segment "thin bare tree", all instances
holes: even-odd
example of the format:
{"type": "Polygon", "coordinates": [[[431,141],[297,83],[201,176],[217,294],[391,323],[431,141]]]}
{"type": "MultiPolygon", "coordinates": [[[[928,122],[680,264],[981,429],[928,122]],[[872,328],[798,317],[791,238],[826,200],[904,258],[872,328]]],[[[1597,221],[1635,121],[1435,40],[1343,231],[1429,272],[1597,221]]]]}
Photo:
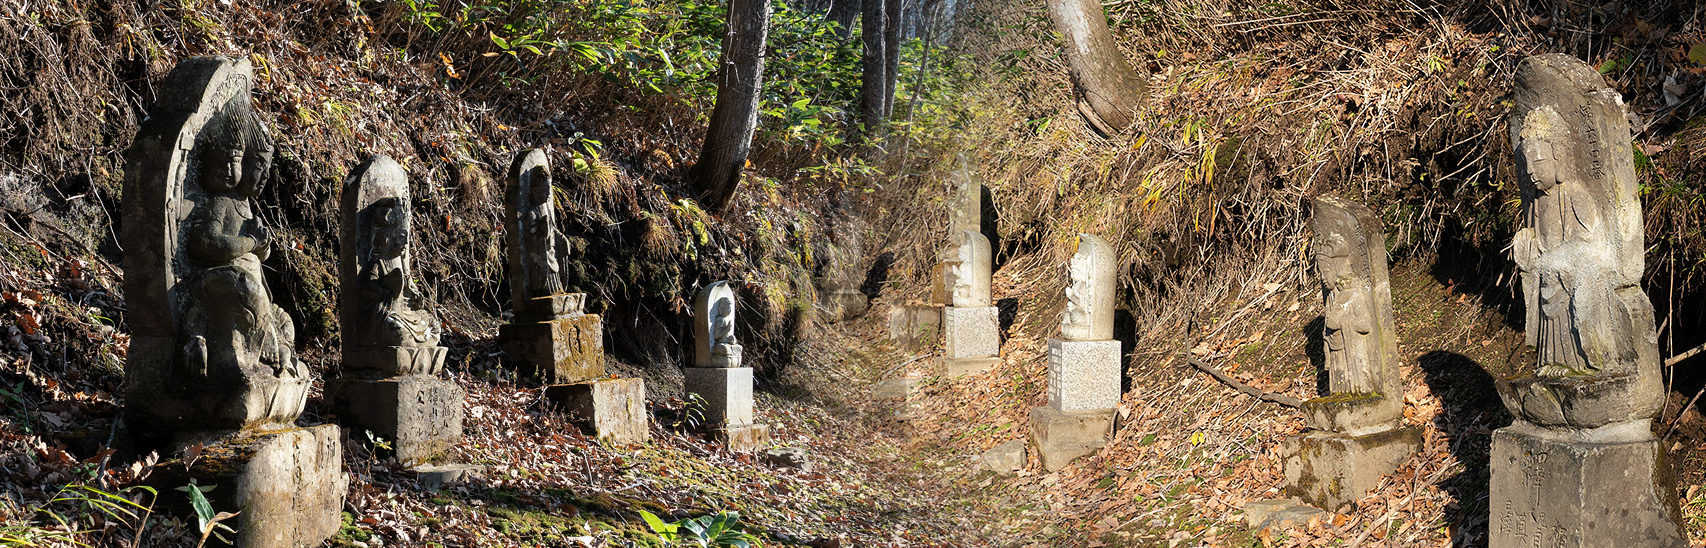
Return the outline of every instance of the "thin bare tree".
{"type": "Polygon", "coordinates": [[[1048,0],[1049,11],[1057,30],[1062,34],[1078,102],[1078,110],[1094,130],[1105,137],[1113,135],[1128,126],[1146,88],[1147,78],[1128,64],[1112,38],[1102,6],[1097,0],[1048,0]]]}
{"type": "Polygon", "coordinates": [[[751,146],[751,139],[756,127],[761,95],[765,46],[770,22],[771,8],[769,0],[731,0],[721,66],[717,75],[717,92],[715,105],[699,159],[688,176],[698,193],[701,206],[710,211],[721,211],[727,206],[737,189],[751,146]]]}

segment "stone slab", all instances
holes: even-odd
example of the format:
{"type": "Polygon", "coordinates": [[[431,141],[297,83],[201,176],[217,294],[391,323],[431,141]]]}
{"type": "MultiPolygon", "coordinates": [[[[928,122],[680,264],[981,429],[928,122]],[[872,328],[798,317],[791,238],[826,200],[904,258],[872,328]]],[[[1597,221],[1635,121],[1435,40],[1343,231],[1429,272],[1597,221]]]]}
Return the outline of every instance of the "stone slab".
{"type": "Polygon", "coordinates": [[[1364,434],[1387,430],[1396,427],[1402,416],[1403,407],[1401,397],[1388,397],[1379,393],[1357,392],[1347,392],[1306,400],[1301,407],[1307,424],[1314,429],[1352,434],[1364,434]]]}
{"type": "Polygon", "coordinates": [[[872,398],[878,400],[908,400],[917,389],[920,383],[918,379],[906,377],[881,380],[873,386],[872,398]]]}
{"type": "Polygon", "coordinates": [[[513,363],[523,375],[540,377],[549,384],[565,384],[603,378],[605,374],[601,317],[592,313],[569,318],[542,322],[504,324],[499,328],[499,340],[507,361],[513,363]]]}
{"type": "Polygon", "coordinates": [[[240,548],[296,548],[300,546],[317,546],[337,532],[341,525],[340,517],[349,483],[349,475],[343,468],[339,428],[333,424],[267,433],[241,433],[206,444],[190,470],[153,479],[164,494],[194,478],[199,486],[219,486],[206,494],[216,511],[240,512],[232,525],[237,531],[234,541],[240,548]]]}
{"type": "Polygon", "coordinates": [[[945,377],[953,378],[979,374],[989,370],[1001,363],[1001,359],[997,357],[989,357],[987,358],[973,358],[951,359],[943,358],[938,361],[938,373],[945,377]]]}
{"type": "Polygon", "coordinates": [[[944,358],[951,359],[994,357],[999,354],[1000,346],[999,311],[997,307],[943,307],[942,312],[942,322],[944,341],[944,358]]]}
{"type": "Polygon", "coordinates": [[[1114,425],[1115,414],[1113,410],[1068,412],[1059,411],[1047,406],[1033,408],[1030,415],[1031,442],[1037,447],[1044,468],[1051,472],[1058,471],[1077,458],[1093,453],[1106,445],[1114,425]]]}
{"type": "Polygon", "coordinates": [[[824,305],[831,321],[835,321],[854,318],[865,313],[869,307],[869,298],[861,291],[846,289],[837,289],[826,292],[823,299],[824,305]]]}
{"type": "Polygon", "coordinates": [[[640,444],[649,441],[648,414],[645,404],[645,386],[643,380],[636,378],[609,379],[565,385],[553,385],[545,388],[545,396],[567,412],[596,438],[611,444],[640,444]]]}
{"type": "Polygon", "coordinates": [[[570,318],[584,315],[585,293],[567,293],[527,299],[521,299],[514,302],[515,316],[520,322],[539,322],[570,318]]]}
{"type": "Polygon", "coordinates": [[[1120,342],[1116,340],[1092,341],[1075,341],[1051,339],[1048,344],[1049,375],[1048,384],[1050,406],[1058,411],[1082,411],[1111,409],[1117,407],[1121,396],[1122,356],[1120,342]]]}
{"type": "Polygon", "coordinates": [[[444,486],[465,483],[477,480],[483,477],[484,467],[479,465],[467,464],[444,464],[440,465],[421,465],[410,469],[416,476],[418,482],[426,489],[437,489],[444,486]]]}
{"type": "Polygon", "coordinates": [[[746,426],[754,423],[753,402],[753,369],[749,367],[731,368],[712,368],[690,367],[685,369],[684,389],[687,393],[699,395],[705,402],[704,416],[705,424],[713,428],[726,428],[746,426]]]}
{"type": "Polygon", "coordinates": [[[1325,519],[1331,514],[1320,509],[1302,504],[1297,498],[1252,501],[1247,503],[1242,509],[1244,513],[1243,517],[1248,528],[1253,531],[1260,531],[1267,528],[1282,530],[1305,526],[1317,515],[1325,519]]]}
{"type": "Polygon", "coordinates": [[[1639,420],[1586,431],[1567,429],[1549,429],[1521,421],[1493,433],[1490,461],[1491,475],[1489,506],[1490,548],[1507,548],[1535,546],[1581,548],[1596,547],[1687,547],[1671,469],[1658,439],[1651,434],[1649,421],[1639,420]]]}
{"type": "Polygon", "coordinates": [[[1027,441],[1022,439],[1015,439],[1001,444],[982,453],[979,458],[978,471],[989,471],[1003,475],[1009,475],[1017,472],[1025,467],[1027,441]]]}
{"type": "Polygon", "coordinates": [[[802,447],[784,447],[766,450],[761,453],[760,458],[765,463],[776,467],[793,469],[808,473],[812,472],[815,467],[808,451],[802,447]]]}
{"type": "Polygon", "coordinates": [[[1359,435],[1314,430],[1285,440],[1281,447],[1286,493],[1317,507],[1331,511],[1355,502],[1379,486],[1381,479],[1409,459],[1421,447],[1422,431],[1420,427],[1406,427],[1359,435]]]}
{"type": "Polygon", "coordinates": [[[749,424],[741,426],[736,426],[714,429],[715,438],[733,451],[749,453],[769,445],[771,441],[769,425],[760,424],[749,424]]]}
{"type": "Polygon", "coordinates": [[[341,423],[354,429],[365,429],[390,442],[400,463],[406,466],[428,463],[442,456],[462,439],[464,390],[455,382],[426,376],[403,376],[377,380],[341,378],[327,382],[325,393],[341,423]]]}
{"type": "Polygon", "coordinates": [[[889,337],[901,347],[911,350],[917,350],[934,345],[941,335],[941,327],[942,307],[934,305],[901,305],[891,307],[889,311],[889,337]]]}

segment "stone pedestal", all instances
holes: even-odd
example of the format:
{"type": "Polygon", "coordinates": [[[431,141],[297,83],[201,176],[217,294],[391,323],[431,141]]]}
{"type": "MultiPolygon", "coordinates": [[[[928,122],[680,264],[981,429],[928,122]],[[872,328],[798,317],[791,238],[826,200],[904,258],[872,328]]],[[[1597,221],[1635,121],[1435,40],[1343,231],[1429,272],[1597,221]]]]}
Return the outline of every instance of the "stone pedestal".
{"type": "Polygon", "coordinates": [[[836,289],[825,292],[824,304],[833,320],[853,318],[865,313],[869,306],[869,299],[865,294],[859,291],[850,289],[836,289]]]}
{"type": "Polygon", "coordinates": [[[507,358],[518,366],[522,374],[542,377],[549,384],[563,384],[577,382],[604,376],[604,358],[602,346],[601,316],[593,314],[578,314],[566,318],[532,322],[518,322],[500,326],[499,340],[507,358]]]}
{"type": "Polygon", "coordinates": [[[645,388],[643,380],[635,378],[623,379],[609,379],[572,384],[548,386],[545,390],[546,397],[570,414],[594,436],[602,441],[614,444],[640,444],[649,440],[648,415],[645,405],[645,388]]]}
{"type": "Polygon", "coordinates": [[[1491,548],[1509,548],[1535,546],[1583,548],[1596,547],[1687,547],[1671,471],[1658,440],[1651,434],[1649,420],[1631,421],[1589,430],[1545,428],[1518,420],[1514,425],[1494,431],[1491,450],[1490,543],[1491,548]]]}
{"type": "Polygon", "coordinates": [[[325,393],[343,424],[354,428],[367,430],[391,443],[398,461],[406,466],[416,466],[435,461],[461,440],[464,392],[456,382],[420,375],[411,375],[374,380],[354,378],[340,378],[327,382],[325,393]]]}
{"type": "Polygon", "coordinates": [[[934,345],[941,335],[942,306],[930,305],[901,305],[891,307],[889,311],[889,338],[903,348],[910,350],[918,350],[934,345]]]}
{"type": "Polygon", "coordinates": [[[1060,470],[1073,460],[1096,451],[1106,445],[1114,425],[1115,412],[1111,409],[1066,412],[1045,406],[1033,408],[1030,415],[1031,441],[1037,446],[1043,467],[1051,472],[1060,470]]]}
{"type": "Polygon", "coordinates": [[[1000,349],[999,314],[997,307],[943,307],[941,320],[944,338],[944,359],[985,358],[997,356],[1000,349]]]}
{"type": "Polygon", "coordinates": [[[685,369],[685,391],[691,394],[698,394],[704,401],[704,424],[707,431],[736,451],[749,451],[767,444],[769,440],[768,426],[754,423],[753,382],[753,369],[748,367],[718,368],[689,367],[685,369]]]}
{"type": "Polygon", "coordinates": [[[191,477],[201,486],[219,486],[205,494],[217,511],[240,512],[232,525],[238,531],[234,539],[237,546],[244,548],[295,548],[299,546],[317,546],[337,532],[341,525],[340,514],[348,488],[349,475],[343,470],[339,429],[332,424],[270,433],[239,433],[205,445],[185,477],[168,473],[154,480],[164,494],[174,487],[185,485],[191,477]]]}
{"type": "Polygon", "coordinates": [[[1286,493],[1322,509],[1334,511],[1346,504],[1354,502],[1379,486],[1382,477],[1392,472],[1420,449],[1423,431],[1418,427],[1388,429],[1360,435],[1314,430],[1286,439],[1281,449],[1286,479],[1286,493]]]}
{"type": "Polygon", "coordinates": [[[1121,396],[1122,358],[1120,344],[1118,340],[1078,341],[1051,339],[1048,346],[1049,374],[1048,385],[1050,406],[1057,410],[1070,412],[1113,409],[1117,407],[1121,396]]]}

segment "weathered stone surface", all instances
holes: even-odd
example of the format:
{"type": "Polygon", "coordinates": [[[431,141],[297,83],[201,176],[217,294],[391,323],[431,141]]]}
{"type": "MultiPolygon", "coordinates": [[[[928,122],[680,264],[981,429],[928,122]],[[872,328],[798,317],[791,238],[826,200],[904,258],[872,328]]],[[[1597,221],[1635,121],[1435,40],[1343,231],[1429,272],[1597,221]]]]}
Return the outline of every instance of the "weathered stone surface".
{"type": "Polygon", "coordinates": [[[684,390],[690,394],[696,394],[705,400],[704,418],[707,425],[718,428],[746,426],[753,423],[753,368],[699,367],[685,368],[684,390]]]}
{"type": "Polygon", "coordinates": [[[1048,349],[1049,370],[1048,385],[1050,406],[1059,411],[1111,410],[1117,406],[1121,397],[1122,357],[1120,342],[1116,340],[1079,341],[1050,339],[1048,349]]]}
{"type": "MultiPolygon", "coordinates": [[[[205,446],[187,475],[198,479],[196,484],[219,486],[207,495],[217,511],[240,512],[233,526],[237,531],[234,541],[241,548],[296,548],[300,546],[316,546],[336,533],[341,524],[340,514],[348,487],[349,475],[343,470],[338,426],[325,425],[307,428],[294,428],[268,433],[250,433],[225,438],[205,446]]],[[[165,476],[157,478],[163,493],[188,482],[188,478],[164,472],[165,476]]]]}
{"type": "Polygon", "coordinates": [[[1000,346],[999,311],[996,307],[988,306],[979,308],[947,307],[942,308],[942,321],[944,340],[944,358],[951,359],[974,358],[985,358],[999,355],[1000,346]]]}
{"type": "Polygon", "coordinates": [[[440,458],[461,440],[462,432],[464,392],[456,382],[418,375],[408,375],[376,380],[353,378],[340,378],[328,382],[325,389],[327,397],[339,414],[339,421],[356,429],[364,429],[391,442],[397,460],[406,466],[428,463],[440,458]]]}
{"type": "Polygon", "coordinates": [[[1319,517],[1324,519],[1330,516],[1326,511],[1302,504],[1297,498],[1254,501],[1246,503],[1243,509],[1245,523],[1250,530],[1257,531],[1268,528],[1282,531],[1288,529],[1305,526],[1314,518],[1319,517]]]}
{"type": "Polygon", "coordinates": [[[506,359],[519,365],[522,374],[542,376],[550,384],[566,384],[605,377],[601,316],[593,314],[581,314],[567,318],[538,322],[505,324],[500,326],[498,337],[506,359]]]}
{"type": "Polygon", "coordinates": [[[1113,320],[1116,306],[1117,256],[1113,248],[1102,238],[1088,234],[1080,234],[1069,268],[1069,282],[1066,288],[1067,306],[1061,325],[1061,338],[1071,341],[1101,341],[1113,339],[1113,320]]]}
{"type": "Polygon", "coordinates": [[[1521,227],[1513,238],[1512,253],[1521,273],[1527,314],[1525,329],[1528,344],[1536,349],[1538,363],[1532,379],[1526,376],[1500,383],[1500,391],[1522,419],[1539,424],[1590,427],[1656,416],[1661,404],[1659,358],[1651,304],[1638,285],[1644,268],[1644,239],[1636,175],[1630,150],[1631,134],[1625,105],[1594,68],[1568,55],[1552,54],[1530,57],[1519,63],[1510,127],[1522,191],[1521,227]],[[1543,378],[1573,377],[1579,381],[1623,376],[1635,378],[1601,385],[1585,382],[1569,386],[1543,378]],[[1571,391],[1578,405],[1551,405],[1545,401],[1571,391]]]}
{"type": "Polygon", "coordinates": [[[727,281],[718,281],[707,286],[699,292],[695,305],[694,328],[694,366],[704,368],[716,367],[727,368],[740,368],[742,361],[742,350],[735,335],[737,301],[732,287],[727,281]]]}
{"type": "Polygon", "coordinates": [[[958,231],[950,234],[950,243],[940,251],[940,260],[943,266],[942,279],[951,306],[971,308],[991,306],[992,256],[990,245],[986,237],[976,231],[958,231]]]}
{"type": "Polygon", "coordinates": [[[340,328],[345,370],[367,370],[383,375],[436,374],[442,370],[442,349],[437,346],[441,332],[439,321],[426,310],[425,298],[414,289],[410,248],[412,241],[409,186],[404,169],[388,156],[378,154],[357,167],[344,182],[341,201],[340,270],[340,328]],[[437,352],[397,352],[407,348],[435,348],[437,352]]]}
{"type": "MultiPolygon", "coordinates": [[[[571,250],[567,239],[557,227],[548,156],[542,149],[528,149],[518,153],[512,161],[506,181],[505,237],[508,247],[509,277],[512,301],[516,302],[568,293],[570,285],[567,270],[561,262],[570,256],[571,250]]],[[[523,314],[524,310],[517,309],[516,322],[551,320],[555,318],[523,314]]]]}
{"type": "Polygon", "coordinates": [[[1115,414],[1112,410],[1104,411],[1064,412],[1044,406],[1033,408],[1030,414],[1031,441],[1038,449],[1042,464],[1049,472],[1058,471],[1077,458],[1093,453],[1106,445],[1114,425],[1115,414]]]}
{"type": "Polygon", "coordinates": [[[938,262],[932,266],[931,279],[932,283],[929,301],[930,304],[938,307],[951,305],[951,299],[950,290],[947,286],[945,280],[947,269],[945,264],[938,262]]]}
{"type": "Polygon", "coordinates": [[[640,444],[649,440],[648,420],[649,416],[645,406],[645,386],[643,380],[635,378],[622,379],[608,379],[546,387],[545,394],[547,398],[569,413],[596,438],[612,444],[640,444]]]}
{"type": "Polygon", "coordinates": [[[515,300],[513,305],[516,316],[518,322],[533,321],[545,321],[570,318],[579,316],[585,313],[585,293],[566,293],[515,300]]]}
{"type": "Polygon", "coordinates": [[[762,461],[776,467],[793,469],[808,473],[812,472],[815,468],[808,451],[802,447],[785,447],[766,450],[762,452],[760,457],[762,461]]]}
{"type": "Polygon", "coordinates": [[[133,336],[127,359],[126,423],[153,440],[292,423],[303,409],[312,376],[294,354],[294,324],[271,299],[261,267],[273,247],[273,235],[253,209],[271,164],[274,142],[249,101],[253,69],[247,59],[199,57],[184,60],[156,88],[158,93],[127,154],[123,191],[123,236],[127,317],[133,336]]]}
{"type": "Polygon", "coordinates": [[[1356,433],[1365,433],[1395,425],[1402,413],[1402,381],[1399,370],[1383,224],[1373,212],[1362,205],[1329,196],[1314,200],[1312,251],[1325,298],[1324,315],[1324,345],[1329,394],[1311,403],[1307,417],[1314,428],[1356,433]]]}
{"type": "Polygon", "coordinates": [[[987,358],[960,358],[956,359],[944,358],[940,359],[937,364],[937,372],[945,377],[952,378],[980,374],[993,368],[1001,363],[1001,359],[997,357],[987,358]]]}
{"type": "Polygon", "coordinates": [[[865,294],[855,289],[842,288],[828,290],[824,295],[824,306],[832,319],[850,319],[864,314],[869,309],[869,299],[865,294]]]}
{"type": "Polygon", "coordinates": [[[769,445],[771,441],[769,426],[761,424],[749,424],[740,426],[730,426],[714,429],[713,432],[717,440],[725,444],[732,451],[749,453],[769,445]]]}
{"type": "Polygon", "coordinates": [[[1673,479],[1660,442],[1651,434],[1648,420],[1621,423],[1592,430],[1550,429],[1523,422],[1494,431],[1491,452],[1490,547],[1687,547],[1673,479]]]}
{"type": "Polygon", "coordinates": [[[1017,472],[1025,467],[1027,442],[1022,439],[1015,439],[1001,444],[984,452],[980,455],[978,469],[990,471],[1003,475],[1009,475],[1017,472]]]}
{"type": "Polygon", "coordinates": [[[1418,427],[1391,429],[1360,435],[1315,430],[1287,439],[1281,449],[1286,479],[1286,492],[1320,508],[1334,510],[1356,501],[1379,486],[1382,477],[1392,472],[1419,449],[1422,441],[1422,430],[1418,427]]]}
{"type": "Polygon", "coordinates": [[[917,350],[934,344],[940,337],[942,307],[931,305],[896,305],[889,309],[889,328],[890,338],[903,348],[917,350]]]}
{"type": "Polygon", "coordinates": [[[444,486],[471,482],[483,478],[484,466],[469,464],[446,464],[442,465],[421,465],[410,469],[416,476],[417,481],[426,489],[437,489],[444,486]]]}
{"type": "Polygon", "coordinates": [[[954,172],[952,193],[947,205],[951,216],[950,230],[954,232],[967,231],[981,233],[982,209],[982,186],[972,169],[969,161],[963,153],[958,159],[958,165],[954,172]]]}
{"type": "Polygon", "coordinates": [[[920,384],[918,379],[907,377],[887,379],[874,384],[871,398],[879,400],[908,400],[920,384]]]}

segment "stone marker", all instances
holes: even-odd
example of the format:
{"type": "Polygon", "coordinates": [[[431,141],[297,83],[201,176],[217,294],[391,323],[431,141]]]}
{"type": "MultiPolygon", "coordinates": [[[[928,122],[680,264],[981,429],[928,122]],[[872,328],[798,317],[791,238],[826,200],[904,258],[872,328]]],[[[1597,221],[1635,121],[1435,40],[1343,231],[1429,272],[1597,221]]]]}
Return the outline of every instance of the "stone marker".
{"type": "Polygon", "coordinates": [[[1329,519],[1331,515],[1323,510],[1302,504],[1295,498],[1253,501],[1246,503],[1243,508],[1246,525],[1251,531],[1257,532],[1269,528],[1280,531],[1307,526],[1313,518],[1329,519]]]}
{"type": "Polygon", "coordinates": [[[954,172],[952,189],[948,205],[951,217],[950,232],[957,233],[963,231],[982,233],[982,187],[969,167],[970,163],[966,155],[960,154],[957,159],[958,165],[954,172]]]}
{"type": "Polygon", "coordinates": [[[289,547],[318,544],[336,532],[349,477],[343,470],[337,426],[298,427],[295,422],[305,405],[312,374],[294,355],[294,322],[271,299],[261,267],[276,242],[253,208],[270,166],[275,143],[249,102],[253,70],[248,59],[197,57],[182,61],[157,87],[157,101],[141,125],[126,159],[123,207],[125,290],[133,342],[127,355],[126,422],[144,445],[158,447],[167,454],[201,443],[201,454],[184,473],[201,484],[225,486],[210,496],[219,511],[236,511],[239,547],[289,547]]]}
{"type": "Polygon", "coordinates": [[[1287,493],[1329,511],[1362,498],[1421,447],[1422,433],[1420,427],[1401,427],[1403,386],[1399,368],[1383,225],[1371,209],[1336,197],[1319,197],[1313,201],[1312,252],[1324,295],[1324,347],[1329,394],[1303,402],[1302,410],[1311,429],[1285,441],[1282,446],[1287,493]]]}
{"type": "Polygon", "coordinates": [[[507,359],[519,364],[522,371],[541,377],[549,385],[544,394],[600,440],[618,444],[643,443],[649,439],[644,383],[634,379],[607,379],[605,373],[601,316],[585,313],[585,293],[568,293],[570,284],[564,263],[570,254],[568,239],[557,228],[548,157],[542,149],[528,149],[515,155],[506,182],[506,241],[508,245],[509,276],[514,315],[512,323],[500,326],[499,337],[507,359]]]}
{"type": "Polygon", "coordinates": [[[1076,458],[1096,451],[1107,443],[1121,395],[1122,355],[1119,341],[1113,339],[1113,317],[1116,301],[1117,254],[1106,241],[1094,235],[1080,234],[1069,268],[1069,282],[1065,291],[1068,303],[1061,325],[1061,338],[1049,340],[1049,405],[1035,408],[1030,413],[1032,440],[1038,446],[1043,466],[1050,471],[1057,471],[1076,458]]]}
{"type": "Polygon", "coordinates": [[[759,455],[762,461],[773,466],[798,470],[804,473],[811,473],[816,469],[807,449],[802,447],[784,447],[765,450],[759,455]]]}
{"type": "Polygon", "coordinates": [[[815,281],[819,294],[820,306],[828,320],[832,322],[856,317],[865,313],[869,307],[869,297],[859,290],[866,271],[859,268],[854,258],[861,256],[861,245],[856,237],[843,246],[829,251],[827,260],[815,281]]]}
{"type": "Polygon", "coordinates": [[[341,203],[340,312],[343,376],[327,383],[325,393],[342,422],[390,441],[400,463],[412,467],[435,462],[462,439],[463,391],[455,382],[441,379],[446,348],[437,345],[442,328],[414,287],[410,247],[412,242],[409,183],[402,167],[388,156],[378,154],[356,168],[344,182],[341,203]]]}
{"type": "Polygon", "coordinates": [[[685,391],[703,399],[705,426],[733,450],[749,452],[770,442],[768,426],[755,423],[753,411],[753,368],[742,366],[742,350],[735,335],[735,326],[737,302],[732,286],[726,281],[717,281],[701,290],[696,299],[693,318],[694,366],[685,369],[685,391]]]}
{"type": "Polygon", "coordinates": [[[934,345],[941,335],[942,305],[892,305],[888,314],[890,339],[902,348],[915,351],[934,345]]]}
{"type": "Polygon", "coordinates": [[[944,374],[951,377],[973,374],[989,369],[999,362],[1000,338],[998,309],[991,305],[991,255],[988,240],[979,233],[961,230],[952,234],[950,244],[941,251],[942,279],[949,303],[941,311],[941,322],[944,339],[944,352],[941,365],[944,374]]]}
{"type": "Polygon", "coordinates": [[[1639,284],[1644,267],[1644,241],[1628,114],[1620,96],[1591,66],[1565,54],[1532,56],[1519,63],[1510,125],[1523,199],[1522,224],[1511,245],[1527,301],[1526,341],[1537,353],[1536,371],[1498,380],[1499,394],[1517,421],[1493,434],[1490,461],[1490,547],[1678,547],[1688,545],[1665,450],[1649,428],[1663,398],[1653,311],[1639,284]]]}

